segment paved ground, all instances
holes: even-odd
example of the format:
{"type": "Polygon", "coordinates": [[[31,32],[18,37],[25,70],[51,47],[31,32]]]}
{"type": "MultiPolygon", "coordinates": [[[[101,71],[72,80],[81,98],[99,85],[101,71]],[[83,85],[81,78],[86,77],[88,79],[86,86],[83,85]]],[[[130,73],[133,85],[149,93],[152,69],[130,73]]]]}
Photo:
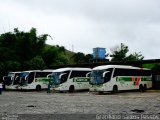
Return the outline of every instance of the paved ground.
{"type": "Polygon", "coordinates": [[[160,92],[153,91],[144,93],[136,92],[126,92],[114,94],[106,94],[100,95],[93,93],[84,92],[76,93],[53,93],[47,94],[46,91],[38,92],[31,92],[5,91],[0,97],[0,113],[1,115],[4,120],[6,115],[13,117],[24,115],[23,116],[18,118],[29,119],[31,119],[29,117],[36,119],[53,119],[53,117],[56,119],[67,119],[68,116],[72,116],[72,113],[74,116],[68,119],[74,118],[72,119],[86,119],[86,115],[88,119],[99,119],[103,117],[107,118],[109,117],[108,115],[143,115],[153,115],[154,119],[160,119],[160,92]],[[54,115],[57,114],[56,118],[54,115]],[[103,115],[107,115],[107,116],[101,116],[103,115]]]}

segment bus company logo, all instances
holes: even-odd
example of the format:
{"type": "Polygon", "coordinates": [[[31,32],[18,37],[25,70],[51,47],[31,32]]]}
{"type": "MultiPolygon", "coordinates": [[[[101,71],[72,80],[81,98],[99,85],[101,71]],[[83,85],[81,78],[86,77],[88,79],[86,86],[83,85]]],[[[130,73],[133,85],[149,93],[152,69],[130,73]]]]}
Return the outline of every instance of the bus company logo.
{"type": "Polygon", "coordinates": [[[90,81],[86,78],[77,78],[73,80],[76,82],[86,82],[90,81]]]}
{"type": "Polygon", "coordinates": [[[141,77],[132,77],[132,79],[133,85],[138,86],[139,86],[141,79],[141,77]]]}

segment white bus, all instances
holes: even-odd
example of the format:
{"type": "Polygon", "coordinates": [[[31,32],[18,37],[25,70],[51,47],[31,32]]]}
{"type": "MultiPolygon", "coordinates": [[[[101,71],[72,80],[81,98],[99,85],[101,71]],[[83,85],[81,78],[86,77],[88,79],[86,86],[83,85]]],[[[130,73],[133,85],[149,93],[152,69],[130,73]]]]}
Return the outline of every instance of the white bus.
{"type": "Polygon", "coordinates": [[[102,65],[104,66],[99,66],[92,69],[90,81],[90,91],[96,91],[100,93],[104,92],[108,92],[109,91],[114,93],[123,90],[134,90],[139,89],[140,91],[144,91],[147,89],[152,87],[152,79],[151,70],[143,68],[134,67],[130,66],[118,65],[102,65]]]}
{"type": "Polygon", "coordinates": [[[90,68],[61,68],[59,69],[54,70],[52,74],[52,78],[54,86],[53,85],[53,90],[58,91],[67,91],[72,92],[76,90],[89,90],[89,77],[86,76],[90,76],[87,74],[90,74],[91,70],[90,68]]]}
{"type": "Polygon", "coordinates": [[[16,82],[17,77],[19,76],[21,72],[9,72],[8,75],[3,77],[3,80],[5,85],[5,89],[10,90],[15,90],[19,83],[18,82],[17,80],[16,82]]]}
{"type": "Polygon", "coordinates": [[[47,76],[51,74],[54,71],[52,70],[30,70],[32,71],[27,71],[21,72],[19,78],[18,76],[19,85],[17,88],[17,89],[26,90],[35,90],[40,91],[42,89],[46,89],[48,88],[49,78],[47,76]]]}

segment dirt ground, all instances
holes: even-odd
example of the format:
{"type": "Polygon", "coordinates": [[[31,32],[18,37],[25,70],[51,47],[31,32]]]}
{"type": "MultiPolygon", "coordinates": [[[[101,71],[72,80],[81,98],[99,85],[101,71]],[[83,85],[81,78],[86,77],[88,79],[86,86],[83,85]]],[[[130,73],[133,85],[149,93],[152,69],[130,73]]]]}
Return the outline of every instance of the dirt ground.
{"type": "Polygon", "coordinates": [[[30,92],[8,91],[4,91],[0,97],[0,119],[11,118],[15,120],[23,119],[28,120],[32,119],[36,120],[45,119],[53,119],[57,120],[62,119],[64,120],[69,119],[77,119],[75,120],[82,119],[113,119],[117,117],[117,119],[121,118],[126,119],[130,117],[133,119],[137,119],[140,117],[141,119],[146,117],[141,115],[151,115],[147,117],[147,119],[151,118],[156,119],[160,119],[160,92],[155,91],[151,91],[143,93],[137,92],[123,92],[115,94],[111,94],[109,93],[101,95],[94,93],[83,92],[69,93],[46,93],[46,91],[38,92],[30,92]]]}

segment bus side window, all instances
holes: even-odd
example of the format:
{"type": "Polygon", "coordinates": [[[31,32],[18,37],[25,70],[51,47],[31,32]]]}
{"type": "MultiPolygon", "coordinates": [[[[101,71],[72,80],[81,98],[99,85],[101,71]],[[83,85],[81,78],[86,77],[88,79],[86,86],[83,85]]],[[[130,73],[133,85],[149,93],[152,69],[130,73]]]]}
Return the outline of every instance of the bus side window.
{"type": "Polygon", "coordinates": [[[36,77],[35,75],[36,78],[41,77],[47,77],[48,74],[51,74],[51,72],[36,72],[36,77]]]}
{"type": "Polygon", "coordinates": [[[71,74],[70,78],[79,77],[86,77],[86,74],[90,71],[72,71],[71,74]]]}
{"type": "Polygon", "coordinates": [[[104,78],[105,82],[108,82],[110,80],[111,76],[111,72],[109,72],[105,74],[104,78]]]}
{"type": "Polygon", "coordinates": [[[61,78],[60,82],[61,80],[61,84],[62,83],[67,81],[69,73],[70,73],[70,71],[66,71],[62,73],[64,75],[61,76],[60,80],[61,78]]]}
{"type": "Polygon", "coordinates": [[[34,78],[34,74],[36,73],[32,72],[28,75],[28,84],[32,83],[34,78]]]}
{"type": "Polygon", "coordinates": [[[69,75],[65,74],[61,76],[61,81],[62,83],[67,81],[68,76],[69,75]]]}
{"type": "Polygon", "coordinates": [[[20,80],[20,78],[21,77],[17,76],[14,81],[13,84],[19,84],[20,80]]]}
{"type": "Polygon", "coordinates": [[[119,68],[115,68],[114,75],[113,77],[120,76],[151,76],[151,71],[150,70],[146,70],[132,69],[125,69],[119,68]]]}

